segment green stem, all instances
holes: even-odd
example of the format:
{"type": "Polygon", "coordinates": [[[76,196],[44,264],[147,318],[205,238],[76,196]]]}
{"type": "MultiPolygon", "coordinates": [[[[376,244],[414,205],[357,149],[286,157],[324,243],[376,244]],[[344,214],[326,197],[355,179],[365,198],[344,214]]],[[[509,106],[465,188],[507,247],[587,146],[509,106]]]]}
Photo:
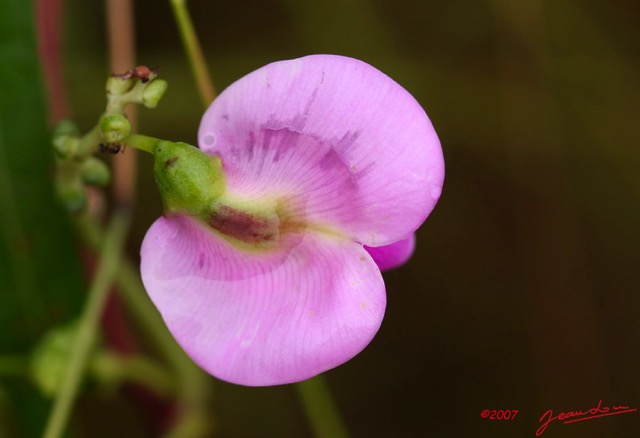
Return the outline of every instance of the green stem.
{"type": "Polygon", "coordinates": [[[314,434],[317,438],[347,438],[349,435],[331,395],[330,391],[323,375],[319,375],[311,379],[297,383],[295,386],[313,430],[314,434]]]}
{"type": "Polygon", "coordinates": [[[157,394],[164,397],[168,397],[175,394],[177,390],[177,385],[172,373],[163,365],[154,360],[144,356],[123,356],[113,353],[103,351],[93,356],[90,366],[92,374],[99,380],[108,384],[119,384],[125,382],[134,382],[151,389],[157,394]]]}
{"type": "Polygon", "coordinates": [[[86,158],[92,155],[96,152],[98,144],[101,142],[101,137],[99,127],[97,124],[94,128],[81,138],[79,144],[78,149],[75,155],[77,159],[78,158],[86,158]]]}
{"type": "Polygon", "coordinates": [[[215,98],[215,89],[208,70],[199,41],[196,35],[186,4],[186,0],[170,0],[173,11],[181,37],[184,46],[187,53],[196,84],[204,107],[207,108],[215,98]]]}
{"type": "MultiPolygon", "coordinates": [[[[75,158],[86,158],[94,154],[98,150],[98,146],[103,138],[100,135],[99,125],[97,125],[83,137],[81,138],[75,158]]],[[[161,139],[139,134],[131,134],[123,140],[123,144],[149,153],[154,154],[156,144],[161,139]]]]}
{"type": "Polygon", "coordinates": [[[176,387],[175,380],[172,375],[162,366],[144,357],[126,357],[121,359],[121,379],[130,381],[137,382],[144,386],[154,389],[160,395],[165,396],[176,393],[176,387]]]}
{"type": "Polygon", "coordinates": [[[45,431],[44,438],[56,438],[62,435],[87,364],[90,350],[94,343],[99,322],[112,280],[116,271],[122,248],[124,244],[129,224],[129,214],[121,212],[115,212],[106,235],[105,240],[96,274],[88,294],[88,298],[79,323],[78,330],[63,382],[54,402],[45,431]]]}
{"type": "Polygon", "coordinates": [[[152,154],[153,155],[155,151],[155,147],[159,139],[153,137],[137,134],[131,134],[123,141],[127,145],[152,154]]]}

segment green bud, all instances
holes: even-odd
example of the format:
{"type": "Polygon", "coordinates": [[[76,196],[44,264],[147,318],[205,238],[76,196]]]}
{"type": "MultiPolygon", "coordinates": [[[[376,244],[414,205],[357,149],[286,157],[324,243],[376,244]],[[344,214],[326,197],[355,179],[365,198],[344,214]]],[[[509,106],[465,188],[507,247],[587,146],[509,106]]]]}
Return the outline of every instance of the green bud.
{"type": "Polygon", "coordinates": [[[76,153],[78,147],[79,141],[78,137],[79,133],[77,126],[71,120],[63,120],[55,125],[52,131],[52,143],[55,151],[59,158],[67,159],[76,153]]]}
{"type": "Polygon", "coordinates": [[[115,76],[111,76],[107,79],[106,86],[106,91],[111,94],[115,94],[118,95],[123,94],[129,91],[134,87],[136,83],[136,79],[132,77],[126,78],[115,76]]]}
{"type": "Polygon", "coordinates": [[[32,379],[42,392],[46,395],[52,397],[56,394],[62,383],[76,336],[78,326],[74,323],[62,327],[58,327],[47,333],[33,351],[29,365],[29,373],[32,379]]]}
{"type": "Polygon", "coordinates": [[[221,162],[219,158],[208,155],[199,149],[185,143],[177,142],[159,141],[155,149],[154,176],[165,207],[166,212],[179,212],[197,216],[207,214],[213,202],[219,198],[225,191],[225,180],[221,162]]]}
{"type": "Polygon", "coordinates": [[[126,116],[118,114],[103,115],[100,119],[99,125],[101,134],[107,143],[118,143],[131,134],[131,125],[126,116]]]}
{"type": "Polygon", "coordinates": [[[81,177],[84,183],[92,185],[105,186],[110,182],[110,172],[108,166],[102,161],[94,157],[89,157],[81,164],[80,173],[81,177]]]}
{"type": "Polygon", "coordinates": [[[77,152],[79,144],[79,140],[76,136],[66,135],[58,135],[53,138],[53,142],[54,150],[59,158],[66,159],[71,157],[77,152]]]}
{"type": "Polygon", "coordinates": [[[57,191],[60,199],[63,203],[66,209],[71,213],[78,213],[84,210],[87,204],[87,197],[84,189],[81,185],[80,182],[75,179],[70,181],[65,180],[58,183],[57,191]]]}
{"type": "Polygon", "coordinates": [[[160,100],[163,96],[167,89],[168,85],[167,81],[160,79],[155,79],[146,86],[143,92],[142,99],[145,106],[149,108],[155,108],[160,100]]]}
{"type": "Polygon", "coordinates": [[[61,136],[79,136],[79,131],[76,125],[72,121],[68,120],[62,120],[56,124],[53,128],[52,133],[52,137],[55,141],[55,139],[61,136]]]}

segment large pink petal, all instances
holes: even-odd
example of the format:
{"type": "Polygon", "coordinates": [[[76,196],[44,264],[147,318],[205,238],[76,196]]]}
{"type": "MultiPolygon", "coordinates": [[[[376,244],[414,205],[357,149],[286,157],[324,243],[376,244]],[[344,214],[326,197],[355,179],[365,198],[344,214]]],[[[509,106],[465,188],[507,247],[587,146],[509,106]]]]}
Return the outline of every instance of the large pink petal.
{"type": "Polygon", "coordinates": [[[444,174],[443,159],[439,141],[425,112],[410,94],[390,78],[369,65],[354,59],[331,55],[316,55],[270,64],[235,82],[218,97],[204,115],[199,132],[199,144],[204,151],[220,155],[227,173],[229,191],[256,200],[280,198],[286,200],[290,212],[307,222],[332,229],[367,245],[376,246],[394,242],[410,234],[425,220],[440,195],[444,174]]]}
{"type": "Polygon", "coordinates": [[[374,261],[382,272],[388,270],[398,267],[407,262],[413,253],[415,246],[415,235],[411,234],[410,236],[397,242],[388,245],[377,247],[371,247],[365,246],[365,248],[372,257],[374,261]]]}
{"type": "Polygon", "coordinates": [[[357,243],[336,237],[315,233],[285,235],[278,250],[263,252],[238,249],[194,220],[183,216],[158,219],[147,232],[141,250],[141,271],[144,285],[173,335],[195,362],[211,374],[227,381],[245,385],[276,385],[303,380],[349,360],[367,345],[379,328],[386,304],[385,289],[379,270],[367,252],[357,243]]]}

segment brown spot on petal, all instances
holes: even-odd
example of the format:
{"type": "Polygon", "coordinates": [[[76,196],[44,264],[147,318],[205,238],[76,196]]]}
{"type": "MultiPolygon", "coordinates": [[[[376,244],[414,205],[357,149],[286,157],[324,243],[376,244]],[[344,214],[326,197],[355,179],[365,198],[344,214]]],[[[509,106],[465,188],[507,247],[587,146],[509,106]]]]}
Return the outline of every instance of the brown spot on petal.
{"type": "Polygon", "coordinates": [[[299,213],[295,215],[290,200],[280,199],[271,203],[267,202],[260,205],[243,204],[233,205],[221,202],[212,206],[211,212],[202,218],[209,227],[238,244],[245,249],[262,251],[276,248],[292,247],[300,241],[309,225],[299,213]]]}
{"type": "Polygon", "coordinates": [[[244,211],[225,205],[220,205],[213,214],[209,217],[207,222],[210,227],[228,236],[249,244],[268,244],[276,241],[279,234],[279,222],[277,216],[264,216],[244,211]]]}

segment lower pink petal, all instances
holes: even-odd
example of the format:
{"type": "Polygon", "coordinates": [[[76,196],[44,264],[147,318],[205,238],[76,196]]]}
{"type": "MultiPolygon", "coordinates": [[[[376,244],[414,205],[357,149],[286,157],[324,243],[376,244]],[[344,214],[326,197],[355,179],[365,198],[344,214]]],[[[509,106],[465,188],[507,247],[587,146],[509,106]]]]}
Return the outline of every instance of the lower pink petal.
{"type": "Polygon", "coordinates": [[[141,273],[146,288],[173,335],[191,357],[205,370],[223,380],[244,385],[261,386],[289,383],[306,379],[349,360],[368,344],[379,328],[386,304],[385,290],[380,271],[364,248],[358,243],[318,233],[287,234],[277,249],[269,252],[240,250],[199,223],[187,217],[175,216],[157,220],[145,236],[141,251],[141,273]]]}

